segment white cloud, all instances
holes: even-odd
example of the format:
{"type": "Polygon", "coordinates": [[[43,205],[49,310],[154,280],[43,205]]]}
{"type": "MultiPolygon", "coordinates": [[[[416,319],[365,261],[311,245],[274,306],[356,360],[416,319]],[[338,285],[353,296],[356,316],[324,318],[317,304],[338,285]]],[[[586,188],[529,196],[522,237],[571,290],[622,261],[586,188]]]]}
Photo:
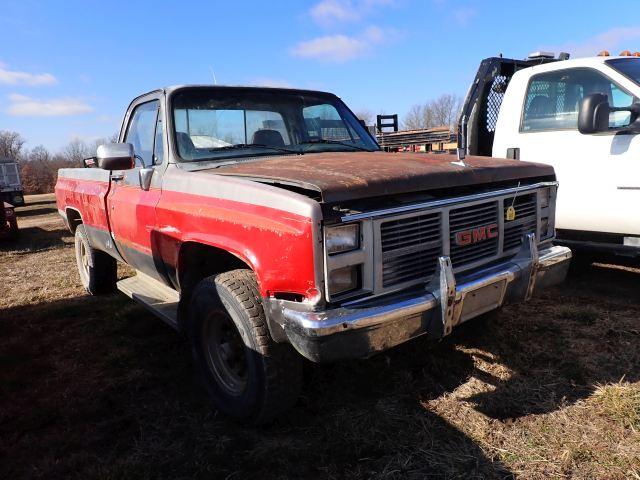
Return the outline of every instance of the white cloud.
{"type": "Polygon", "coordinates": [[[9,95],[10,104],[6,110],[6,113],[13,116],[66,116],[77,115],[91,112],[93,110],[91,106],[86,103],[82,100],[74,98],[64,98],[45,100],[39,100],[27,96],[16,94],[9,95]]]}
{"type": "Polygon", "coordinates": [[[477,15],[477,11],[475,9],[468,7],[462,7],[457,9],[453,13],[454,17],[457,23],[464,26],[468,24],[471,19],[477,15]]]}
{"type": "Polygon", "coordinates": [[[321,0],[310,9],[310,15],[316,23],[326,26],[342,22],[351,22],[360,20],[367,15],[371,13],[378,7],[391,5],[395,3],[395,0],[321,0]]]}
{"type": "Polygon", "coordinates": [[[391,32],[385,32],[376,26],[371,26],[358,36],[350,36],[339,34],[320,37],[311,40],[300,42],[292,48],[291,53],[295,56],[306,58],[314,58],[325,62],[340,63],[348,61],[368,54],[375,45],[380,44],[385,37],[391,35],[391,32]]]}
{"type": "Polygon", "coordinates": [[[251,80],[249,84],[255,86],[269,87],[284,88],[292,88],[292,85],[288,82],[284,80],[271,78],[262,77],[251,80]]]}
{"type": "Polygon", "coordinates": [[[352,21],[359,19],[360,17],[359,13],[352,3],[349,1],[327,0],[323,0],[311,8],[310,12],[312,17],[317,23],[326,24],[337,21],[337,22],[352,21]]]}
{"type": "Polygon", "coordinates": [[[635,51],[640,49],[639,47],[633,48],[633,45],[636,45],[640,39],[640,27],[636,26],[630,27],[616,27],[579,42],[570,42],[560,46],[546,46],[542,49],[556,52],[563,51],[571,53],[572,58],[580,57],[593,56],[597,55],[601,50],[608,50],[613,55],[618,55],[621,51],[626,50],[635,51]]]}
{"type": "Polygon", "coordinates": [[[34,74],[26,72],[8,70],[4,64],[0,62],[0,84],[11,85],[37,86],[44,85],[51,85],[57,83],[57,79],[53,75],[48,73],[34,74]]]}

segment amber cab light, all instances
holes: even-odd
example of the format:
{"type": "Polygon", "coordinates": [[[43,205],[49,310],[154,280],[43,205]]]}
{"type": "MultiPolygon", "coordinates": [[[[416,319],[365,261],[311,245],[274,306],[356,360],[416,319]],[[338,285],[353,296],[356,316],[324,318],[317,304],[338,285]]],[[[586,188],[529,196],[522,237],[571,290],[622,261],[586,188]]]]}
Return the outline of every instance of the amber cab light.
{"type": "Polygon", "coordinates": [[[600,52],[599,51],[598,56],[606,57],[611,55],[610,54],[609,51],[605,50],[604,50],[600,52]]]}

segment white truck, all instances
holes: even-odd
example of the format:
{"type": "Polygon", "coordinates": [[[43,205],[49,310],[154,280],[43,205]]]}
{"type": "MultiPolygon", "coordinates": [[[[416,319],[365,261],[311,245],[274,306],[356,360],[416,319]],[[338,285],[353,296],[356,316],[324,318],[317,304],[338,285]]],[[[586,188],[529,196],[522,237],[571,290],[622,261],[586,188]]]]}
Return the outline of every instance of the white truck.
{"type": "Polygon", "coordinates": [[[458,125],[459,158],[468,155],[489,156],[547,163],[554,167],[561,187],[558,191],[556,216],[557,242],[568,246],[579,253],[598,252],[638,258],[640,254],[640,214],[637,209],[640,199],[640,102],[640,54],[625,53],[613,58],[606,51],[595,57],[572,59],[564,52],[557,59],[551,53],[537,52],[524,61],[495,57],[483,60],[465,101],[458,125]]]}

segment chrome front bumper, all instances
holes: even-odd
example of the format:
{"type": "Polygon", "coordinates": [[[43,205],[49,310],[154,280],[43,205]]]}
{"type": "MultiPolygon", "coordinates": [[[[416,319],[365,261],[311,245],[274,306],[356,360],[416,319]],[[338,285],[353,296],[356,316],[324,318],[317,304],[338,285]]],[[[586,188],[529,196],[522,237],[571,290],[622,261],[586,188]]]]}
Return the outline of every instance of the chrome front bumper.
{"type": "Polygon", "coordinates": [[[455,279],[449,257],[440,257],[437,270],[431,282],[423,292],[396,296],[362,304],[319,311],[310,310],[300,303],[270,299],[265,302],[271,331],[274,338],[288,341],[305,357],[315,362],[367,357],[426,333],[436,339],[449,334],[456,325],[506,304],[527,301],[536,290],[564,281],[571,257],[570,249],[560,246],[550,246],[538,252],[533,235],[527,235],[520,252],[508,261],[455,279]]]}

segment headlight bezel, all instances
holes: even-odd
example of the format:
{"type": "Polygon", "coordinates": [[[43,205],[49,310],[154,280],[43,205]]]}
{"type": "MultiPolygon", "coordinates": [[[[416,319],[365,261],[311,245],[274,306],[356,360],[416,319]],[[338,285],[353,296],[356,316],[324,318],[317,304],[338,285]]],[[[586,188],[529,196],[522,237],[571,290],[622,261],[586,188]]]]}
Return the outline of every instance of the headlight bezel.
{"type": "Polygon", "coordinates": [[[555,203],[557,188],[556,186],[548,186],[538,190],[540,217],[540,222],[539,226],[540,230],[540,241],[545,241],[555,237],[555,203]]]}
{"type": "Polygon", "coordinates": [[[332,223],[322,225],[324,268],[324,290],[325,298],[328,302],[341,301],[358,297],[372,291],[373,273],[373,229],[371,220],[365,219],[361,220],[332,223]],[[357,279],[351,283],[351,288],[336,289],[332,282],[332,272],[350,268],[355,270],[357,279]]]}

